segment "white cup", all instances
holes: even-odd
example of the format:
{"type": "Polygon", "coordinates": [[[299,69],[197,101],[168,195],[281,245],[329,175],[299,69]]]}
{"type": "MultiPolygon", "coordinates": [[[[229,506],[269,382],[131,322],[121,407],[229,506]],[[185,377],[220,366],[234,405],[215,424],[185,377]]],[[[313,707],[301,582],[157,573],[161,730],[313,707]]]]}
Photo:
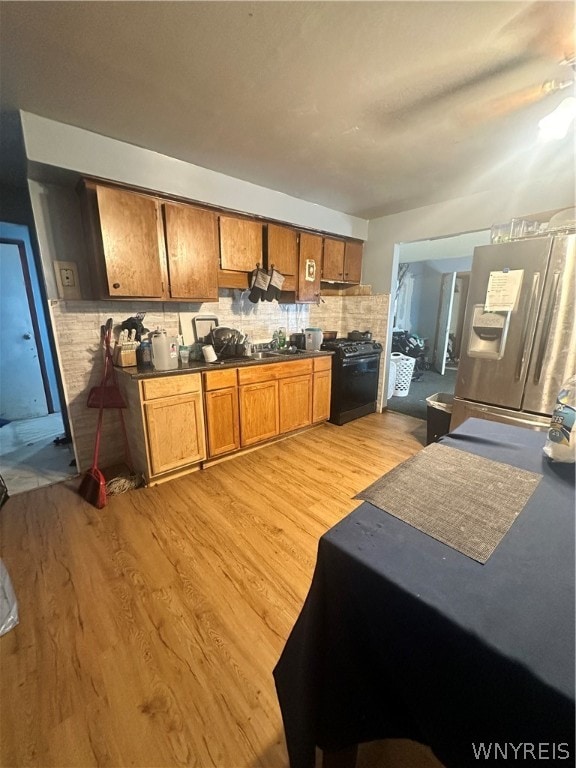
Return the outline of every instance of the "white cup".
{"type": "Polygon", "coordinates": [[[202,354],[203,352],[204,359],[207,363],[216,362],[217,360],[217,356],[214,349],[213,345],[205,345],[202,349],[202,354]]]}

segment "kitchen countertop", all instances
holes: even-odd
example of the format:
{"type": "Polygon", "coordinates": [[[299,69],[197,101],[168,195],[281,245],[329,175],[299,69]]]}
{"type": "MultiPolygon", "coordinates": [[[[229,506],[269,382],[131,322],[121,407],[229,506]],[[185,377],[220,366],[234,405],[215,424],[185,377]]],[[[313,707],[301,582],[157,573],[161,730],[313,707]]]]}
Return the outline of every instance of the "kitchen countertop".
{"type": "Polygon", "coordinates": [[[321,357],[332,356],[335,352],[323,350],[319,351],[303,351],[293,354],[280,354],[262,359],[256,359],[251,357],[239,358],[233,358],[215,363],[207,363],[203,360],[192,360],[187,364],[179,363],[179,368],[168,370],[156,370],[152,368],[140,366],[116,367],[116,370],[129,376],[133,379],[148,379],[214,370],[260,365],[321,357]]]}

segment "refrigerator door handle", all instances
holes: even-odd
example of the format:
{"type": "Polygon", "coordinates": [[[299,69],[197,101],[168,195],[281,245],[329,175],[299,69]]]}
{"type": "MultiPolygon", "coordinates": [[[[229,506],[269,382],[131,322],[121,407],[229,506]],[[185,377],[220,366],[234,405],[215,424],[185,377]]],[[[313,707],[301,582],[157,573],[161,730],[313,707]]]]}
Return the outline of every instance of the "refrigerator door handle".
{"type": "Polygon", "coordinates": [[[522,333],[520,345],[520,351],[518,356],[515,374],[515,380],[517,381],[523,378],[527,359],[527,340],[532,328],[534,324],[534,314],[537,300],[540,278],[540,273],[536,271],[533,275],[532,287],[530,296],[529,307],[526,317],[526,321],[522,333]]]}
{"type": "Polygon", "coordinates": [[[552,284],[548,298],[540,341],[534,374],[534,383],[538,384],[540,381],[551,325],[559,284],[560,272],[555,272],[552,278],[552,284]]]}

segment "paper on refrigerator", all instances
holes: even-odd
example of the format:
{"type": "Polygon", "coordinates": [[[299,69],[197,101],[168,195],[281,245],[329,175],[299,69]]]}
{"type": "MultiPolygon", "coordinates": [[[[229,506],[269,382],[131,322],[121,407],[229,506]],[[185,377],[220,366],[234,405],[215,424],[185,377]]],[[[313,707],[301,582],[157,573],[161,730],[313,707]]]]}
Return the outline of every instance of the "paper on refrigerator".
{"type": "Polygon", "coordinates": [[[519,296],[523,278],[524,270],[501,270],[490,272],[487,291],[485,301],[484,310],[488,312],[510,312],[514,310],[519,296]]]}

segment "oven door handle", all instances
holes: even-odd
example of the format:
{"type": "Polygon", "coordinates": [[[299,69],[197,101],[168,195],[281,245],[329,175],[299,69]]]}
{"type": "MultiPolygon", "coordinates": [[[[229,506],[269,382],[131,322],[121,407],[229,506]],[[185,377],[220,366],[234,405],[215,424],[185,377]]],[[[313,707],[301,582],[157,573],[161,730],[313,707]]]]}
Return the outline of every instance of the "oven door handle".
{"type": "Polygon", "coordinates": [[[349,367],[349,366],[373,361],[377,363],[379,359],[380,355],[371,355],[366,357],[360,357],[345,359],[342,363],[342,367],[349,367]]]}

